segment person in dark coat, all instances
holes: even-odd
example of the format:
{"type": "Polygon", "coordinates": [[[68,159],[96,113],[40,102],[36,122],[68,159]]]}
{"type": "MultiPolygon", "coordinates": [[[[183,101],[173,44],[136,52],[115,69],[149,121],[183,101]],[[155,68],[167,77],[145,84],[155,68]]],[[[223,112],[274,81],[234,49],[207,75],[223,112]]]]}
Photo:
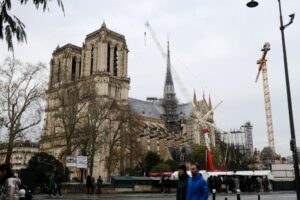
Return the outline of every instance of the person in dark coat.
{"type": "Polygon", "coordinates": [[[55,172],[55,180],[56,188],[56,192],[60,197],[62,195],[61,190],[62,177],[61,176],[58,172],[55,172]]]}
{"type": "Polygon", "coordinates": [[[92,193],[93,187],[92,178],[89,174],[86,178],[86,182],[87,194],[88,194],[92,193]]]}
{"type": "Polygon", "coordinates": [[[176,200],[186,200],[186,192],[187,184],[189,176],[187,173],[187,167],[184,165],[180,165],[178,169],[178,184],[177,189],[176,200]]]}
{"type": "Polygon", "coordinates": [[[97,180],[97,193],[100,194],[102,193],[102,189],[101,191],[102,187],[103,181],[100,175],[97,180]]]}

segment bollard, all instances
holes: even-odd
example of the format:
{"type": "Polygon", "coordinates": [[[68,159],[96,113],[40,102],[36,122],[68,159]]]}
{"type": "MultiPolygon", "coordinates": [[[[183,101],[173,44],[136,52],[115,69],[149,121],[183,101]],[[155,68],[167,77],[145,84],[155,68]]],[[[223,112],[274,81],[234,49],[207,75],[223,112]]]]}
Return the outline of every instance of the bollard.
{"type": "Polygon", "coordinates": [[[240,189],[238,189],[236,190],[237,194],[237,200],[241,200],[240,195],[240,191],[241,193],[240,189]]]}
{"type": "Polygon", "coordinates": [[[213,189],[212,192],[212,200],[216,200],[216,189],[213,189]]]}
{"type": "Polygon", "coordinates": [[[258,200],[260,200],[260,194],[258,192],[258,200]]]}
{"type": "Polygon", "coordinates": [[[226,196],[224,200],[228,200],[226,196]]]}

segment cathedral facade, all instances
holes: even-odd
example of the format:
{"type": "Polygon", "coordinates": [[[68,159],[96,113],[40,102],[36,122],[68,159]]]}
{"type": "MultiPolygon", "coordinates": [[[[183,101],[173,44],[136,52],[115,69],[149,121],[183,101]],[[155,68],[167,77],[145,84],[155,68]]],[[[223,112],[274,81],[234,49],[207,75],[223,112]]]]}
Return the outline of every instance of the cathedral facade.
{"type": "MultiPolygon", "coordinates": [[[[51,154],[65,163],[66,155],[88,155],[89,161],[87,172],[96,176],[100,175],[107,179],[111,175],[118,175],[128,166],[132,167],[137,163],[137,159],[133,159],[131,152],[138,151],[141,158],[147,151],[157,152],[164,160],[173,159],[179,162],[188,162],[188,151],[195,145],[204,143],[204,137],[201,132],[202,125],[196,116],[203,116],[212,109],[211,100],[207,102],[205,98],[198,101],[195,93],[193,103],[180,104],[176,97],[171,70],[170,53],[168,44],[168,53],[166,77],[163,98],[148,98],[144,101],[128,97],[130,82],[128,75],[128,50],[125,36],[108,29],[104,22],[100,29],[87,35],[81,47],[71,44],[56,48],[53,52],[50,64],[50,73],[47,93],[46,112],[44,128],[40,143],[40,149],[51,154]],[[139,123],[130,129],[133,119],[139,123]],[[128,111],[127,114],[118,114],[121,111],[128,111]]],[[[210,129],[211,144],[215,147],[215,129],[210,129]]],[[[80,176],[78,169],[71,169],[71,176],[80,176]]],[[[213,123],[213,113],[210,113],[208,120],[213,123]]]]}

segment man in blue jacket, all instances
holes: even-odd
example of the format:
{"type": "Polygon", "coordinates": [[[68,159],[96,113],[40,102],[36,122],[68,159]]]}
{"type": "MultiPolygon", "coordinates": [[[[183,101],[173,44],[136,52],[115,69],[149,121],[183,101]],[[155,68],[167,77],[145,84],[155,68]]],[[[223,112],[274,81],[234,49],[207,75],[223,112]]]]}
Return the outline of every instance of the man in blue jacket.
{"type": "Polygon", "coordinates": [[[207,183],[199,172],[200,167],[199,164],[192,164],[190,168],[190,170],[192,175],[193,176],[189,178],[187,186],[187,193],[186,200],[207,200],[208,198],[208,188],[207,183]]]}

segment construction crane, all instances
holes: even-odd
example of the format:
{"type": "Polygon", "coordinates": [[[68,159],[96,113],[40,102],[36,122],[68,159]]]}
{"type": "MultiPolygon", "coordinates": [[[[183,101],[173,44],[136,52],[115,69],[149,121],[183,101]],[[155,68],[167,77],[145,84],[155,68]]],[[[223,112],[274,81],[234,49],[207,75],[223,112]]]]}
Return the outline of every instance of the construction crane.
{"type": "MultiPolygon", "coordinates": [[[[194,109],[194,113],[197,119],[201,126],[201,127],[206,127],[208,126],[213,127],[223,132],[227,132],[219,128],[212,123],[208,122],[207,120],[212,112],[222,103],[222,101],[220,102],[203,116],[201,114],[197,107],[193,101],[191,101],[191,97],[177,73],[173,64],[171,62],[171,68],[176,82],[185,98],[188,102],[192,102],[192,105],[194,109]]],[[[213,165],[212,156],[210,145],[210,140],[208,135],[209,131],[209,129],[208,128],[204,128],[200,131],[204,134],[205,144],[207,152],[207,159],[210,170],[211,171],[217,171],[213,165]]],[[[167,61],[167,56],[166,52],[162,46],[154,30],[151,26],[149,22],[145,22],[145,26],[149,31],[156,45],[160,52],[163,59],[167,61]]],[[[226,151],[226,157],[227,155],[228,145],[226,151]]],[[[144,32],[145,38],[146,36],[146,32],[144,32]]],[[[225,160],[227,159],[225,156],[225,160]]]]}
{"type": "MultiPolygon", "coordinates": [[[[149,31],[156,45],[159,50],[162,57],[166,62],[167,58],[167,54],[160,42],[155,32],[148,21],[145,24],[145,26],[149,31]]],[[[175,69],[175,68],[171,62],[171,69],[174,76],[174,78],[176,82],[182,93],[187,101],[190,101],[191,99],[191,97],[187,91],[187,90],[184,85],[175,69]]],[[[144,34],[146,38],[146,31],[144,34]]]]}
{"type": "Polygon", "coordinates": [[[274,137],[273,128],[272,117],[271,104],[269,88],[268,80],[268,76],[266,64],[266,56],[268,52],[270,49],[270,44],[267,42],[266,42],[263,47],[261,51],[263,52],[263,54],[260,60],[257,61],[258,66],[259,64],[258,74],[257,74],[255,82],[257,82],[259,77],[260,73],[262,73],[263,83],[264,100],[265,106],[266,119],[267,123],[268,143],[270,148],[275,152],[275,148],[274,137]]]}

